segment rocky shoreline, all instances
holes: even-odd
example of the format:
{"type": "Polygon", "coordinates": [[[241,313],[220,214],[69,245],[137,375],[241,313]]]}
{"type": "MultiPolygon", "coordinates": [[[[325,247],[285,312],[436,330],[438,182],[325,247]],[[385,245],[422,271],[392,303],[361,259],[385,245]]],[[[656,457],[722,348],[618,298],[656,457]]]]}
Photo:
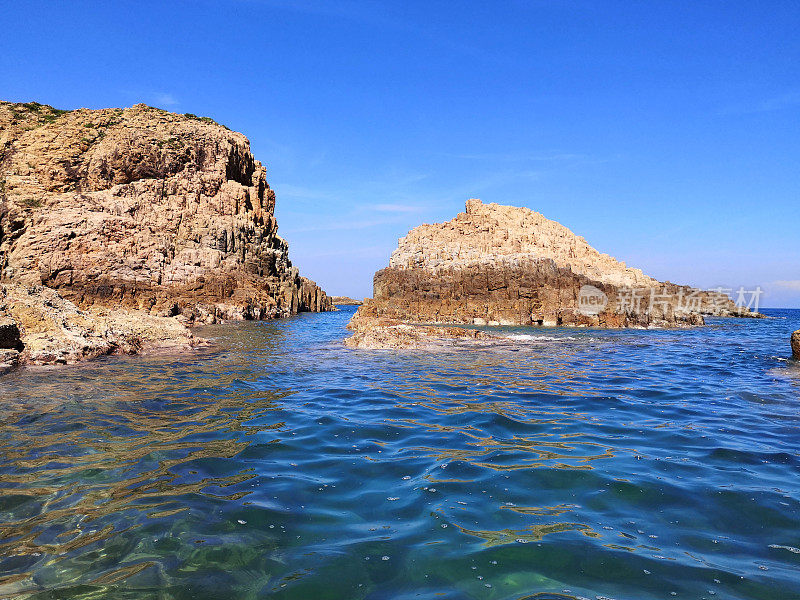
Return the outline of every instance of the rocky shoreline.
{"type": "MultiPolygon", "coordinates": [[[[704,324],[704,315],[754,317],[761,316],[736,306],[727,295],[658,281],[597,250],[567,228],[532,210],[468,200],[465,211],[446,223],[420,225],[400,241],[387,266],[374,275],[374,298],[363,302],[343,296],[331,297],[290,263],[287,242],[277,234],[275,194],[266,181],[266,168],[252,156],[247,138],[206,118],[175,114],[141,104],[125,109],[59,111],[42,104],[0,102],[0,363],[6,368],[19,364],[64,364],[111,353],[134,353],[154,347],[190,348],[202,343],[187,327],[231,320],[281,318],[301,312],[335,311],[335,304],[360,306],[348,327],[354,334],[344,343],[354,348],[401,348],[492,338],[491,334],[457,325],[530,325],[584,327],[690,327],[704,324]]],[[[800,335],[792,336],[793,354],[800,357],[800,335]]]]}
{"type": "Polygon", "coordinates": [[[763,316],[737,306],[725,293],[700,290],[654,279],[597,250],[567,228],[527,208],[485,204],[474,198],[466,203],[466,211],[447,223],[420,225],[400,240],[387,268],[378,271],[374,278],[374,298],[359,308],[349,328],[355,332],[345,343],[354,348],[404,347],[437,337],[436,331],[420,328],[438,327],[439,337],[457,337],[463,334],[451,332],[453,325],[500,325],[632,328],[686,327],[704,325],[704,315],[747,317],[763,316]]]}
{"type": "Polygon", "coordinates": [[[332,310],[334,306],[321,288],[301,274],[289,259],[287,242],[276,233],[275,196],[266,181],[266,168],[252,156],[247,138],[208,119],[175,114],[143,105],[122,109],[60,111],[42,104],[0,102],[0,280],[4,285],[1,317],[10,333],[15,323],[23,349],[15,359],[7,346],[8,362],[47,363],[70,362],[112,352],[136,352],[145,345],[191,346],[196,342],[185,326],[230,320],[281,318],[300,312],[332,310]]]}
{"type": "Polygon", "coordinates": [[[0,283],[0,372],[21,365],[69,364],[109,354],[135,354],[152,349],[165,349],[184,350],[207,344],[205,340],[195,337],[189,329],[175,318],[154,316],[138,311],[93,307],[85,311],[62,297],[54,290],[41,286],[28,286],[0,283]]]}

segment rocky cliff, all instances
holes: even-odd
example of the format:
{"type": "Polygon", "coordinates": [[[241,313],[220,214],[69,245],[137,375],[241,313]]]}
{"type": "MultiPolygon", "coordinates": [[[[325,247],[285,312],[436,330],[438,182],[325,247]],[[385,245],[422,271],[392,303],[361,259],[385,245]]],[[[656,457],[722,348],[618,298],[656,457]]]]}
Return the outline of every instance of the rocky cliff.
{"type": "Polygon", "coordinates": [[[793,356],[796,359],[800,360],[800,330],[793,332],[791,339],[791,345],[793,356]]]}
{"type": "Polygon", "coordinates": [[[275,195],[266,182],[265,169],[251,154],[247,138],[206,118],[173,114],[143,105],[122,109],[59,111],[44,105],[0,103],[0,279],[5,282],[48,286],[81,308],[114,306],[142,310],[152,315],[181,315],[185,322],[214,322],[219,319],[269,318],[332,308],[324,291],[304,277],[290,264],[287,241],[278,236],[274,213],[275,195]]]}
{"type": "MultiPolygon", "coordinates": [[[[749,311],[738,309],[726,294],[701,291],[667,282],[660,282],[591,247],[584,239],[563,226],[529,209],[489,204],[474,199],[467,202],[466,211],[447,223],[420,225],[402,239],[390,259],[389,267],[376,273],[374,279],[374,298],[359,310],[376,318],[411,322],[507,325],[551,325],[617,327],[641,327],[695,325],[704,323],[702,314],[728,316],[750,315],[749,311]]],[[[356,330],[364,318],[354,320],[356,330]]]]}

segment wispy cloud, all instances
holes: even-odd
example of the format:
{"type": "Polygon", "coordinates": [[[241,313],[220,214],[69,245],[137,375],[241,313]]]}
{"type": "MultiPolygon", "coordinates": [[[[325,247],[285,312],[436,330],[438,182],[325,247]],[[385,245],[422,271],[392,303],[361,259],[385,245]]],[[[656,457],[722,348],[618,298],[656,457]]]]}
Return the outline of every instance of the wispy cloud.
{"type": "Polygon", "coordinates": [[[438,28],[432,27],[422,19],[410,17],[410,11],[401,3],[394,7],[390,3],[380,2],[365,2],[361,0],[339,0],[335,2],[328,0],[245,0],[278,9],[302,13],[326,19],[342,19],[373,28],[387,30],[421,38],[432,44],[454,53],[482,59],[491,59],[496,57],[478,47],[475,39],[466,42],[458,37],[446,35],[438,28]]]}
{"type": "Polygon", "coordinates": [[[582,161],[589,160],[593,157],[585,154],[569,153],[536,154],[522,153],[465,153],[461,154],[446,154],[450,157],[468,160],[493,161],[510,162],[553,162],[582,161]]]}
{"type": "Polygon", "coordinates": [[[301,227],[287,229],[281,231],[281,235],[309,232],[338,231],[361,230],[379,226],[398,223],[401,219],[395,218],[356,220],[351,220],[344,218],[343,220],[335,222],[330,221],[322,223],[301,227]]]}
{"type": "Polygon", "coordinates": [[[327,200],[334,196],[339,195],[335,191],[328,189],[315,189],[304,186],[287,183],[282,183],[275,186],[276,193],[283,197],[287,197],[314,200],[327,200]]]}
{"type": "Polygon", "coordinates": [[[308,256],[317,258],[332,257],[338,257],[343,256],[349,259],[356,258],[383,258],[388,257],[386,244],[356,248],[349,246],[336,249],[332,249],[319,252],[309,253],[308,256]]]}
{"type": "Polygon", "coordinates": [[[757,102],[751,103],[741,103],[723,108],[720,112],[723,115],[743,115],[770,112],[788,109],[800,106],[800,90],[776,95],[757,102]]]}
{"type": "Polygon", "coordinates": [[[779,280],[772,283],[777,287],[794,291],[800,291],[800,280],[779,280]]]}
{"type": "Polygon", "coordinates": [[[174,106],[179,104],[179,102],[173,94],[165,92],[157,92],[153,94],[153,103],[161,107],[168,106],[174,106]]]}
{"type": "Polygon", "coordinates": [[[373,210],[381,212],[400,213],[416,213],[424,210],[423,207],[405,204],[380,204],[369,207],[373,210]]]}

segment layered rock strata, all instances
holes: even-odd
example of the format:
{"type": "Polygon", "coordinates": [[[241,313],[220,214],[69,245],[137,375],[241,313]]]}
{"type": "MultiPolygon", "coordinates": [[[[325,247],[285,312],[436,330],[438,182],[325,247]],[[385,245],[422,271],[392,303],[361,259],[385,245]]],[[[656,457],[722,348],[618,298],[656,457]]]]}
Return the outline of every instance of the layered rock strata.
{"type": "MultiPolygon", "coordinates": [[[[466,211],[447,223],[420,225],[402,239],[390,259],[389,267],[376,273],[374,279],[374,299],[358,310],[380,319],[406,323],[501,325],[532,325],[614,327],[660,327],[702,325],[703,315],[732,316],[754,316],[748,310],[738,308],[726,294],[702,291],[668,282],[660,282],[591,247],[584,239],[563,226],[529,209],[489,204],[474,199],[467,202],[466,211]]],[[[364,332],[368,329],[367,319],[354,320],[353,330],[364,332]]],[[[356,338],[349,344],[359,345],[356,338]]]]}
{"type": "Polygon", "coordinates": [[[181,316],[187,322],[214,322],[221,319],[277,318],[299,312],[328,310],[333,306],[323,290],[300,275],[289,259],[287,242],[278,235],[274,214],[275,195],[266,182],[266,169],[252,156],[247,138],[205,118],[173,114],[143,105],[122,109],[59,111],[36,103],[16,104],[1,102],[0,107],[0,280],[49,287],[81,308],[93,306],[139,309],[152,315],[181,316]]]}

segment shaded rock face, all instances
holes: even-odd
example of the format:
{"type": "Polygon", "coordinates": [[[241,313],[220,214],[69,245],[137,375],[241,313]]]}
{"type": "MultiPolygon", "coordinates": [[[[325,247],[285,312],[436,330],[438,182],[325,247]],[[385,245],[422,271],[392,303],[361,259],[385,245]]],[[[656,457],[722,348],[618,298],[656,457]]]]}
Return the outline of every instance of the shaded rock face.
{"type": "Polygon", "coordinates": [[[0,277],[3,281],[51,287],[82,308],[97,305],[141,309],[155,315],[182,315],[189,321],[213,322],[218,319],[273,318],[305,311],[328,311],[332,306],[325,293],[311,281],[300,276],[289,260],[287,242],[278,236],[274,214],[275,196],[265,180],[265,168],[251,155],[247,138],[207,119],[173,114],[141,105],[126,109],[58,111],[43,105],[0,103],[0,277]]]}
{"type": "Polygon", "coordinates": [[[800,330],[793,332],[791,339],[791,345],[793,356],[796,359],[800,360],[800,330]]]}
{"type": "Polygon", "coordinates": [[[561,225],[529,209],[483,203],[479,200],[469,200],[465,211],[447,223],[419,226],[401,239],[388,268],[375,273],[372,309],[378,317],[409,321],[503,325],[551,325],[621,327],[686,326],[704,324],[703,314],[726,316],[743,314],[726,295],[700,291],[666,282],[662,283],[593,248],[582,238],[561,225]]]}

